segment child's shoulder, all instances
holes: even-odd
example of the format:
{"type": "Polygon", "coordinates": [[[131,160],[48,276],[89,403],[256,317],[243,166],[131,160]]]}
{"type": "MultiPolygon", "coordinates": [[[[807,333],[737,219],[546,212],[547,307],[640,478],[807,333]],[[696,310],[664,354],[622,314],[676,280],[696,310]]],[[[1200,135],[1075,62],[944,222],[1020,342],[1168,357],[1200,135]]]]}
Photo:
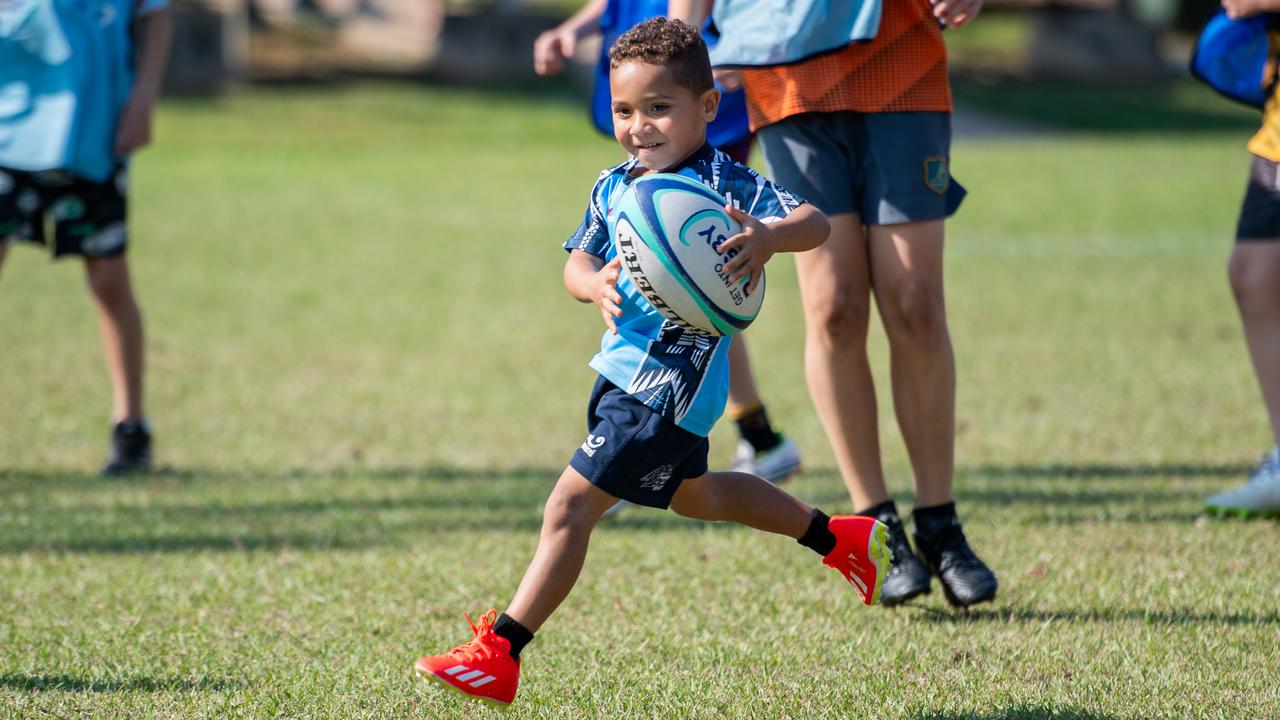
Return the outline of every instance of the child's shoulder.
{"type": "Polygon", "coordinates": [[[592,189],[591,197],[592,202],[606,207],[611,196],[621,185],[625,184],[632,170],[637,163],[636,158],[631,158],[617,165],[603,169],[598,175],[592,189]]]}

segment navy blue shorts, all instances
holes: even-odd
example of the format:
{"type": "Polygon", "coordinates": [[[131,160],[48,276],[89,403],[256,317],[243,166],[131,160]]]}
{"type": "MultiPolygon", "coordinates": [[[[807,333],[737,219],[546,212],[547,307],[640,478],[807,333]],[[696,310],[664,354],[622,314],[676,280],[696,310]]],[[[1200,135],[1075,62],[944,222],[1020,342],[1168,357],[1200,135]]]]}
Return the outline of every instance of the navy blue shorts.
{"type": "Polygon", "coordinates": [[[1280,164],[1254,155],[1251,167],[1250,176],[1237,227],[1237,241],[1267,241],[1274,242],[1280,239],[1280,164]]]}
{"type": "Polygon", "coordinates": [[[640,505],[664,509],[668,508],[675,493],[684,479],[698,477],[708,472],[708,438],[683,430],[601,376],[593,388],[588,408],[588,436],[570,460],[570,465],[597,487],[615,497],[640,505]]]}

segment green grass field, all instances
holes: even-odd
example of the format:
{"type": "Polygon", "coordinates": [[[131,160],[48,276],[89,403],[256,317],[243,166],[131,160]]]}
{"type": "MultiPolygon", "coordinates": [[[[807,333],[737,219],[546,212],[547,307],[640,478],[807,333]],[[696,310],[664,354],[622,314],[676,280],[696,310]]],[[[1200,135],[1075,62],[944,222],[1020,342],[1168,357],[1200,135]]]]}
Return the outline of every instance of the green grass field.
{"type": "MultiPolygon", "coordinates": [[[[565,89],[543,96],[407,85],[356,85],[336,88],[249,90],[216,102],[169,102],[159,116],[158,145],[136,162],[133,266],[149,329],[149,403],[162,471],[143,479],[99,480],[110,402],[94,323],[76,262],[54,264],[26,247],[12,250],[0,283],[0,678],[0,715],[11,717],[327,718],[482,717],[495,712],[446,695],[414,677],[410,663],[468,638],[462,614],[505,604],[535,544],[542,499],[580,438],[600,318],[562,291],[560,242],[579,222],[593,179],[620,151],[595,136],[565,89]]],[[[947,294],[960,376],[957,492],[970,539],[1001,576],[998,602],[960,616],[936,594],[902,610],[864,609],[841,581],[791,541],[638,509],[599,529],[580,586],[527,652],[516,718],[1260,718],[1280,716],[1280,530],[1274,522],[1209,521],[1198,513],[1204,495],[1235,483],[1269,441],[1224,270],[1248,162],[1239,115],[1236,124],[1035,136],[1006,141],[957,140],[953,167],[972,194],[950,228],[947,294]]],[[[833,512],[850,509],[802,380],[802,323],[790,260],[780,257],[771,267],[769,304],[749,338],[771,414],[802,445],[810,471],[789,487],[833,512]]],[[[892,489],[909,508],[911,479],[886,393],[880,419],[892,489]]],[[[723,426],[712,437],[713,464],[727,465],[735,435],[723,426]]],[[[881,387],[888,388],[885,340],[874,333],[871,350],[881,387]]]]}

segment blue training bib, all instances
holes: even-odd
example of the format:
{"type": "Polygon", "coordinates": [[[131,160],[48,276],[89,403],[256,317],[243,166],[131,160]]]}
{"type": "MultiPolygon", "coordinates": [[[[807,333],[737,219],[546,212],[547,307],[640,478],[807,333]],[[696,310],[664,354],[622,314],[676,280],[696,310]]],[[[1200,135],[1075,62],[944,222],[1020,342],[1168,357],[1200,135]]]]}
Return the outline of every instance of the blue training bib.
{"type": "Polygon", "coordinates": [[[1267,68],[1272,55],[1268,34],[1275,21],[1275,15],[1263,14],[1232,21],[1221,9],[1208,23],[1198,37],[1190,68],[1193,75],[1227,98],[1259,109],[1263,108],[1275,81],[1274,75],[1268,73],[1267,68]]]}
{"type": "MultiPolygon", "coordinates": [[[[621,35],[635,25],[650,18],[665,16],[668,11],[668,0],[609,0],[599,22],[602,35],[601,53],[596,67],[591,105],[592,122],[599,131],[609,137],[613,137],[613,125],[609,79],[609,67],[608,50],[621,35]]],[[[746,140],[750,137],[745,95],[741,90],[730,93],[719,86],[722,94],[717,118],[708,126],[707,139],[714,147],[727,147],[746,140]]],[[[717,41],[705,31],[702,36],[710,45],[717,41]]]]}

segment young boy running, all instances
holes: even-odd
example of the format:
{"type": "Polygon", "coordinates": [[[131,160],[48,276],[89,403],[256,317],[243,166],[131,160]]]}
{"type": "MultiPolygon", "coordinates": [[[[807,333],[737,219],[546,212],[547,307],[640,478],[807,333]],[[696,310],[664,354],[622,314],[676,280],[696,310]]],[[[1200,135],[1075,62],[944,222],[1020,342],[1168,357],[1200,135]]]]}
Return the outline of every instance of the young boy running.
{"type": "Polygon", "coordinates": [[[571,253],[564,270],[564,285],[575,299],[597,305],[608,328],[591,366],[600,374],[589,401],[590,432],[560,477],[547,502],[537,551],[505,613],[489,612],[471,627],[477,637],[445,654],[420,658],[415,668],[426,677],[473,698],[504,705],[515,699],[522,649],[572,590],[583,565],[590,533],[604,512],[620,499],[708,521],[729,521],[794,538],[840,572],[868,605],[878,602],[882,580],[891,563],[885,526],[870,517],[829,517],[761,478],[740,472],[707,472],[708,432],[724,409],[727,392],[727,339],[684,332],[647,305],[621,268],[605,221],[627,184],[650,172],[673,172],[697,179],[731,200],[726,209],[744,228],[722,246],[738,251],[727,267],[733,277],[756,282],[764,264],[777,252],[799,252],[821,245],[829,230],[822,213],[706,144],[706,126],[718,112],[719,92],[714,89],[706,46],[695,27],[658,17],[635,26],[617,41],[610,53],[615,138],[633,158],[600,174],[583,223],[564,246],[571,253]]]}

